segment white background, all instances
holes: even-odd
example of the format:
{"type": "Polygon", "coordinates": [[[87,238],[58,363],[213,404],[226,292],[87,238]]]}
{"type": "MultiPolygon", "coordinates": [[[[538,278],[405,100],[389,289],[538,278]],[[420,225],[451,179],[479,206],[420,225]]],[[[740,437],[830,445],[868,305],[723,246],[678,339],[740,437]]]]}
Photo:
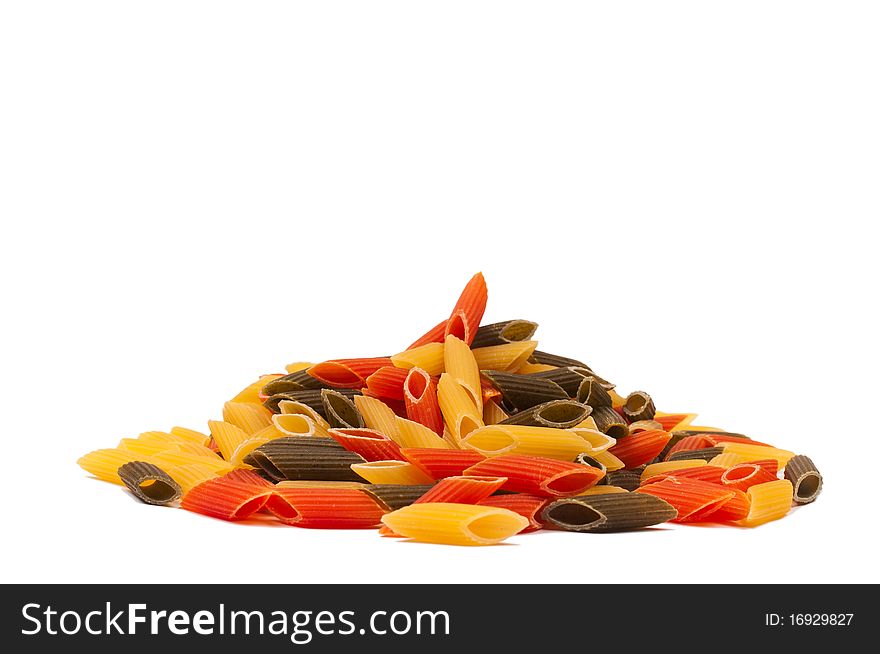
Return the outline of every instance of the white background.
{"type": "Polygon", "coordinates": [[[281,581],[824,582],[877,581],[877,242],[880,121],[878,7],[872,2],[402,2],[174,2],[7,2],[0,9],[0,189],[2,296],[3,499],[1,581],[281,581]],[[181,511],[142,506],[118,488],[91,479],[74,464],[79,455],[146,430],[204,425],[241,386],[294,360],[390,354],[447,315],[463,283],[483,269],[491,291],[486,321],[522,317],[539,321],[541,348],[581,358],[626,390],[647,389],[662,409],[700,411],[700,422],[736,430],[812,456],[826,475],[821,500],[757,530],[685,527],[612,535],[537,533],[491,548],[456,548],[399,542],[368,533],[233,525],[181,511]],[[261,557],[290,562],[267,577],[261,557]]]}

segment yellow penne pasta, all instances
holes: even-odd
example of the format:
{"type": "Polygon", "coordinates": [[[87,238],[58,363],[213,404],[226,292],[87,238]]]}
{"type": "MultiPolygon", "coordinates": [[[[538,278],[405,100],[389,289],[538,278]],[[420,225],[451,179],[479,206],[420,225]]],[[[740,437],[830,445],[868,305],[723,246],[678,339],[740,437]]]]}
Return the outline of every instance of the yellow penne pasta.
{"type": "Polygon", "coordinates": [[[444,370],[445,361],[444,360],[444,344],[440,343],[430,343],[425,345],[405,351],[391,357],[392,364],[399,368],[410,369],[408,368],[418,367],[426,371],[429,375],[434,376],[441,374],[444,370]]]}
{"type": "Polygon", "coordinates": [[[709,465],[721,467],[725,468],[729,468],[749,460],[748,457],[735,453],[722,452],[724,453],[719,454],[712,458],[708,463],[709,465]]]}
{"type": "Polygon", "coordinates": [[[180,450],[180,444],[172,442],[146,440],[127,438],[120,440],[117,449],[145,455],[149,455],[170,449],[180,450]]]}
{"type": "Polygon", "coordinates": [[[312,419],[306,415],[300,414],[277,414],[272,417],[273,426],[280,432],[288,436],[316,437],[316,426],[312,419]]]}
{"type": "Polygon", "coordinates": [[[167,472],[181,488],[183,495],[187,493],[194,487],[201,483],[219,475],[209,466],[196,463],[171,467],[167,472]]]}
{"type": "Polygon", "coordinates": [[[208,457],[199,456],[186,453],[171,451],[170,450],[155,454],[151,458],[150,462],[154,463],[168,473],[172,467],[191,464],[201,464],[207,466],[219,474],[223,474],[232,470],[233,466],[228,462],[215,455],[208,457]]]}
{"type": "Polygon", "coordinates": [[[484,404],[483,413],[483,420],[486,425],[496,424],[504,420],[509,417],[505,411],[494,401],[489,401],[484,404]]]}
{"type": "Polygon", "coordinates": [[[537,346],[537,341],[521,341],[473,349],[472,351],[480,370],[514,371],[521,367],[531,355],[537,346]]]}
{"type": "Polygon", "coordinates": [[[674,471],[703,466],[707,465],[707,461],[700,459],[694,460],[664,461],[647,465],[643,471],[641,477],[641,482],[644,483],[644,481],[655,475],[674,471]]]}
{"type": "Polygon", "coordinates": [[[330,425],[319,413],[307,405],[300,402],[288,400],[282,400],[279,404],[280,414],[298,414],[308,416],[313,422],[315,426],[315,435],[322,437],[329,437],[329,433],[330,425]]]}
{"type": "Polygon", "coordinates": [[[515,372],[518,374],[527,374],[539,372],[544,372],[556,369],[556,367],[547,364],[533,363],[526,361],[515,372]]]}
{"type": "Polygon", "coordinates": [[[277,374],[262,375],[258,380],[250,384],[240,391],[237,395],[232,398],[231,402],[252,403],[261,403],[260,395],[263,387],[272,380],[280,378],[283,375],[277,374]]]}
{"type": "Polygon", "coordinates": [[[323,488],[360,489],[367,485],[361,482],[345,481],[331,481],[309,480],[285,480],[276,484],[276,488],[323,488]]]}
{"type": "Polygon", "coordinates": [[[601,495],[604,494],[612,494],[629,493],[626,489],[617,486],[607,485],[603,485],[601,486],[595,486],[578,493],[577,496],[601,495]]]}
{"type": "Polygon", "coordinates": [[[626,398],[617,393],[615,389],[610,389],[607,391],[611,399],[612,403],[612,407],[616,409],[623,407],[626,403],[626,398]]]}
{"type": "Polygon", "coordinates": [[[356,395],[353,399],[354,403],[364,420],[366,427],[378,431],[399,444],[400,444],[398,430],[396,422],[397,417],[393,410],[380,400],[376,398],[360,395],[356,395]]]}
{"type": "Polygon", "coordinates": [[[255,403],[235,402],[226,402],[223,409],[223,421],[233,424],[240,428],[248,434],[253,434],[271,424],[271,412],[260,404],[255,403]]]}
{"type": "Polygon", "coordinates": [[[285,367],[287,374],[291,374],[311,367],[316,364],[312,362],[293,362],[295,363],[287,364],[285,367]]]}
{"type": "Polygon", "coordinates": [[[589,416],[581,422],[574,427],[580,429],[587,429],[595,431],[599,431],[597,424],[592,416],[589,416]]]}
{"type": "Polygon", "coordinates": [[[724,454],[735,454],[745,457],[743,461],[766,459],[776,459],[780,468],[783,468],[790,459],[795,456],[794,452],[773,447],[736,442],[727,442],[721,444],[724,449],[724,454]]]}
{"type": "Polygon", "coordinates": [[[480,378],[480,371],[472,350],[465,342],[453,335],[448,335],[445,340],[444,355],[444,365],[446,373],[467,391],[478,411],[482,413],[483,407],[482,394],[480,378]]]}
{"type": "Polygon", "coordinates": [[[177,440],[187,440],[195,442],[199,444],[207,446],[210,441],[210,436],[198,431],[182,427],[176,426],[171,428],[170,432],[177,440]]]}
{"type": "Polygon", "coordinates": [[[433,448],[446,449],[453,448],[451,444],[435,433],[429,428],[419,423],[395,416],[397,438],[393,439],[400,447],[415,448],[433,448]]]}
{"type": "Polygon", "coordinates": [[[506,509],[468,504],[442,503],[428,503],[410,505],[382,516],[382,522],[396,534],[419,541],[445,544],[468,545],[489,545],[497,543],[517,533],[529,525],[529,519],[506,509]]]}
{"type": "Polygon", "coordinates": [[[216,457],[216,453],[208,447],[192,442],[182,441],[174,444],[174,450],[179,452],[192,454],[197,456],[216,457]]]}
{"type": "Polygon", "coordinates": [[[593,452],[589,455],[604,466],[608,472],[612,472],[623,469],[625,466],[624,462],[608,451],[593,452]]]}
{"type": "Polygon", "coordinates": [[[152,456],[140,453],[114,448],[96,450],[81,457],[77,462],[79,466],[99,479],[121,485],[123,484],[117,473],[118,469],[123,465],[135,461],[143,461],[149,463],[155,463],[152,456]]]}
{"type": "Polygon", "coordinates": [[[583,451],[592,454],[606,451],[615,445],[617,441],[613,438],[596,429],[586,428],[578,426],[570,429],[570,430],[579,436],[584,441],[588,444],[590,449],[583,451]]]}
{"type": "Polygon", "coordinates": [[[445,372],[440,378],[438,385],[438,401],[445,424],[452,436],[453,442],[458,446],[462,438],[474,430],[484,426],[482,420],[482,414],[477,409],[466,390],[445,372]]]}
{"type": "Polygon", "coordinates": [[[237,446],[229,460],[230,463],[236,467],[251,467],[245,465],[243,460],[249,454],[262,445],[275,439],[285,437],[285,434],[276,429],[274,425],[271,425],[258,432],[237,446]]]}
{"type": "Polygon", "coordinates": [[[793,487],[790,481],[785,479],[778,480],[752,486],[747,491],[750,501],[749,515],[738,524],[751,527],[784,517],[791,508],[793,496],[793,487]]]}
{"type": "Polygon", "coordinates": [[[579,454],[585,452],[585,440],[572,430],[520,425],[491,425],[474,430],[460,441],[464,448],[472,449],[488,457],[512,454],[534,456],[571,461],[579,454]]]}
{"type": "Polygon", "coordinates": [[[351,469],[364,479],[373,484],[385,484],[408,485],[431,484],[435,481],[417,467],[410,463],[396,460],[376,461],[364,463],[352,464],[351,469]]]}
{"type": "Polygon", "coordinates": [[[220,421],[208,421],[209,429],[214,440],[224,459],[230,460],[236,448],[242,443],[250,438],[250,434],[239,427],[231,423],[220,421]]]}
{"type": "Polygon", "coordinates": [[[148,431],[140,434],[139,433],[138,440],[145,442],[158,442],[173,443],[180,440],[170,433],[161,431],[148,431]]]}

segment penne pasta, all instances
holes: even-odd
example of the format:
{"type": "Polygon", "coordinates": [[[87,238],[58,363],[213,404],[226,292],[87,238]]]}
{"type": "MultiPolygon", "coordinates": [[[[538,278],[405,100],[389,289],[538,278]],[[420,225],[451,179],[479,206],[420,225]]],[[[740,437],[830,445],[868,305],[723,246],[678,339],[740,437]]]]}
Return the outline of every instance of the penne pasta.
{"type": "Polygon", "coordinates": [[[468,450],[428,448],[402,448],[401,452],[405,458],[425,473],[429,478],[437,480],[451,476],[459,476],[464,474],[465,470],[486,458],[477,452],[468,450]]]}
{"type": "Polygon", "coordinates": [[[483,422],[487,425],[501,423],[508,418],[508,414],[494,401],[484,402],[483,415],[483,422]]]}
{"type": "Polygon", "coordinates": [[[537,341],[523,341],[494,346],[475,348],[472,351],[480,370],[514,371],[519,369],[531,355],[537,345],[537,341]]]}
{"type": "Polygon", "coordinates": [[[469,545],[487,545],[496,544],[530,526],[528,519],[510,510],[489,506],[449,503],[427,503],[411,505],[382,516],[382,522],[394,532],[405,537],[419,541],[444,544],[469,545]]]}
{"type": "Polygon", "coordinates": [[[590,453],[591,456],[605,466],[607,472],[613,472],[625,468],[625,464],[608,450],[598,450],[593,449],[590,453]]]}
{"type": "Polygon", "coordinates": [[[583,424],[593,409],[576,401],[568,399],[559,399],[546,402],[516,413],[501,421],[501,424],[542,426],[563,429],[583,424]]]}
{"type": "Polygon", "coordinates": [[[198,431],[182,427],[176,426],[171,428],[170,432],[172,436],[179,440],[184,440],[193,442],[207,447],[211,437],[198,431]]]}
{"type": "Polygon", "coordinates": [[[719,447],[711,447],[702,449],[681,450],[667,455],[665,461],[699,460],[710,461],[720,454],[724,452],[723,448],[719,447]]]}
{"type": "Polygon", "coordinates": [[[446,440],[427,427],[419,423],[398,417],[395,417],[397,435],[396,441],[402,448],[430,448],[449,449],[453,446],[446,440]]]}
{"type": "Polygon", "coordinates": [[[366,379],[366,388],[374,397],[382,399],[390,399],[400,401],[404,401],[404,384],[407,378],[408,370],[390,365],[380,368],[366,379]]]}
{"type": "Polygon", "coordinates": [[[543,509],[551,500],[545,497],[519,493],[514,493],[503,495],[494,495],[478,502],[480,506],[500,508],[512,511],[526,518],[530,524],[519,533],[525,533],[537,530],[543,527],[539,517],[543,509]]]}
{"type": "Polygon", "coordinates": [[[591,416],[595,421],[598,430],[618,440],[623,439],[629,435],[629,430],[624,418],[609,406],[601,406],[599,407],[594,407],[591,416]]]}
{"type": "Polygon", "coordinates": [[[377,431],[384,434],[396,442],[402,445],[398,434],[397,417],[394,412],[385,404],[381,400],[371,397],[360,395],[353,398],[356,408],[362,417],[366,427],[377,431]]]}
{"type": "Polygon", "coordinates": [[[710,483],[687,478],[671,476],[660,482],[642,485],[635,492],[653,495],[671,504],[678,512],[678,517],[673,520],[677,522],[702,521],[704,517],[721,508],[725,503],[734,498],[736,494],[733,489],[710,483]]]}
{"type": "MultiPolygon", "coordinates": [[[[300,414],[282,414],[274,414],[272,420],[274,428],[284,436],[303,437],[318,437],[323,435],[317,433],[317,427],[315,423],[308,415],[300,414]]],[[[330,437],[329,429],[324,437],[330,437]]]]}
{"type": "Polygon", "coordinates": [[[366,480],[371,484],[383,484],[416,485],[430,484],[434,481],[418,467],[408,461],[392,460],[376,461],[352,464],[351,469],[360,477],[366,480]]]}
{"type": "Polygon", "coordinates": [[[474,430],[461,440],[462,448],[472,449],[488,457],[498,456],[506,454],[518,454],[556,459],[564,461],[571,461],[585,449],[585,440],[573,430],[557,429],[524,425],[491,425],[474,430]]]}
{"type": "Polygon", "coordinates": [[[671,472],[662,473],[656,474],[648,478],[642,479],[642,485],[659,482],[669,477],[698,480],[721,485],[721,477],[726,469],[721,467],[710,465],[703,465],[684,469],[677,469],[671,472]]]}
{"type": "Polygon", "coordinates": [[[284,524],[307,528],[342,529],[372,528],[380,524],[381,519],[385,512],[371,496],[358,489],[331,487],[276,487],[265,507],[284,524]]]}
{"type": "Polygon", "coordinates": [[[483,426],[481,413],[476,408],[467,392],[453,379],[445,373],[440,376],[437,388],[438,402],[445,424],[452,436],[454,445],[458,443],[471,432],[483,426]]]}
{"type": "Polygon", "coordinates": [[[709,465],[724,468],[726,469],[738,464],[747,462],[749,458],[748,456],[731,452],[722,452],[708,461],[709,465]]]}
{"type": "Polygon", "coordinates": [[[282,375],[271,375],[263,375],[256,381],[250,384],[233,397],[231,401],[235,402],[252,403],[261,403],[261,396],[264,386],[282,375]]]}
{"type": "Polygon", "coordinates": [[[574,367],[590,369],[587,365],[580,361],[570,358],[535,350],[529,357],[530,362],[538,364],[543,364],[558,367],[574,367]]]}
{"type": "Polygon", "coordinates": [[[670,433],[660,430],[641,432],[618,441],[609,451],[623,462],[627,468],[634,468],[651,461],[662,451],[670,437],[670,433]]]}
{"type": "Polygon", "coordinates": [[[424,334],[407,348],[407,350],[415,349],[425,345],[444,342],[447,323],[449,319],[445,319],[433,327],[424,334]]]}
{"type": "Polygon", "coordinates": [[[390,512],[412,504],[430,490],[433,486],[429,484],[417,485],[385,484],[370,484],[361,486],[362,491],[368,494],[382,507],[390,512]]]}
{"type": "Polygon", "coordinates": [[[445,362],[444,355],[445,349],[444,345],[441,341],[440,343],[431,343],[407,350],[391,357],[392,364],[399,368],[406,369],[417,367],[422,369],[432,376],[440,375],[444,370],[445,362]]]}
{"type": "Polygon", "coordinates": [[[619,487],[628,491],[632,491],[638,488],[641,482],[641,470],[629,470],[621,469],[619,470],[608,470],[604,478],[599,483],[603,485],[607,485],[619,487]]]}
{"type": "Polygon", "coordinates": [[[570,430],[580,437],[588,446],[587,452],[594,456],[601,452],[605,452],[615,445],[617,441],[606,434],[594,429],[575,427],[570,430]]]}
{"type": "Polygon", "coordinates": [[[351,398],[333,389],[322,389],[320,393],[325,416],[328,423],[331,427],[342,428],[361,428],[365,427],[363,419],[351,398]]]}
{"type": "Polygon", "coordinates": [[[144,503],[155,505],[168,505],[179,499],[181,495],[181,489],[174,479],[161,469],[152,464],[140,461],[124,463],[117,471],[118,477],[134,496],[144,503]]]}
{"type": "Polygon", "coordinates": [[[217,472],[208,466],[196,463],[197,464],[188,464],[172,467],[167,471],[169,475],[181,489],[181,494],[184,495],[194,487],[205,481],[218,477],[217,472]]]}
{"type": "MultiPolygon", "coordinates": [[[[323,437],[329,437],[329,433],[330,425],[320,413],[304,403],[290,400],[281,400],[278,405],[281,415],[300,415],[308,417],[314,425],[314,434],[323,437]]],[[[273,417],[273,425],[276,423],[273,417]]],[[[356,399],[362,396],[355,396],[356,399]]]]}
{"type": "Polygon", "coordinates": [[[269,380],[262,387],[257,400],[250,400],[259,402],[261,397],[265,398],[280,393],[294,391],[324,388],[325,384],[309,375],[306,370],[302,370],[269,380]]]}
{"type": "Polygon", "coordinates": [[[384,366],[392,366],[391,360],[387,357],[374,357],[372,358],[361,358],[330,360],[314,365],[308,369],[308,375],[317,380],[327,387],[357,389],[363,388],[366,384],[366,379],[371,375],[384,366]]]}
{"type": "Polygon", "coordinates": [[[624,415],[629,422],[634,422],[642,420],[652,420],[656,411],[652,398],[645,391],[635,391],[627,396],[626,400],[623,406],[623,411],[624,415]]]}
{"type": "Polygon", "coordinates": [[[548,365],[533,363],[526,361],[519,366],[514,372],[518,374],[530,374],[540,372],[544,372],[556,369],[556,367],[548,365]]]}
{"type": "Polygon", "coordinates": [[[589,376],[583,378],[574,395],[578,401],[595,409],[601,407],[612,407],[612,399],[609,391],[604,388],[601,381],[593,376],[589,376]]]}
{"type": "Polygon", "coordinates": [[[364,463],[365,459],[359,455],[345,449],[332,438],[317,438],[288,437],[271,441],[257,448],[244,458],[244,463],[259,468],[275,481],[294,480],[363,481],[351,468],[352,464],[364,463]]]}
{"type": "Polygon", "coordinates": [[[234,425],[238,427],[248,434],[253,434],[270,425],[271,423],[271,413],[266,408],[257,403],[225,402],[223,410],[223,421],[234,425]]]}
{"type": "Polygon", "coordinates": [[[789,511],[792,505],[794,489],[791,482],[785,478],[750,487],[747,492],[750,502],[749,514],[739,523],[743,526],[754,527],[784,517],[789,511]]]}
{"type": "Polygon", "coordinates": [[[470,347],[462,340],[453,335],[448,335],[445,340],[444,355],[444,363],[445,373],[463,388],[468,393],[478,412],[483,413],[483,402],[480,370],[470,347]]]}
{"type": "MultiPolygon", "coordinates": [[[[299,391],[290,391],[282,393],[278,393],[269,397],[264,401],[263,406],[273,413],[280,413],[280,403],[285,400],[304,404],[320,414],[326,419],[322,398],[323,398],[322,391],[325,389],[311,389],[299,391]]],[[[362,392],[354,389],[334,389],[335,392],[350,398],[360,395],[362,392]]]]}
{"type": "Polygon", "coordinates": [[[608,532],[638,529],[655,525],[675,519],[677,515],[676,509],[661,498],[633,493],[608,493],[597,495],[572,497],[556,500],[546,506],[542,513],[542,520],[549,526],[568,531],[587,532],[608,532]]]}
{"type": "Polygon", "coordinates": [[[414,504],[432,502],[446,502],[468,504],[476,504],[492,495],[508,480],[504,477],[458,476],[444,478],[439,481],[424,494],[414,502],[414,504]]]}
{"type": "MultiPolygon", "coordinates": [[[[555,383],[561,387],[569,397],[573,398],[577,397],[578,390],[585,379],[592,376],[592,371],[585,368],[572,367],[552,368],[548,370],[535,372],[525,375],[531,377],[546,379],[555,383]]],[[[516,372],[523,376],[522,368],[516,372]]]]}
{"type": "Polygon", "coordinates": [[[377,431],[369,429],[330,429],[330,436],[346,449],[359,455],[367,461],[403,460],[399,445],[384,435],[377,431]]]}
{"type": "Polygon", "coordinates": [[[526,341],[531,339],[538,327],[537,323],[525,320],[516,319],[480,326],[471,345],[474,348],[497,345],[513,342],[526,341]]]}
{"type": "Polygon", "coordinates": [[[724,449],[724,454],[734,454],[752,459],[776,459],[778,463],[779,467],[784,467],[791,458],[795,456],[793,452],[768,446],[736,442],[724,442],[720,444],[724,449]]]}
{"type": "Polygon", "coordinates": [[[208,424],[211,435],[218,447],[222,457],[228,461],[231,459],[236,448],[242,443],[250,438],[252,435],[233,424],[220,421],[209,421],[208,424]]]}
{"type": "Polygon", "coordinates": [[[777,476],[759,465],[751,463],[743,463],[724,470],[721,477],[721,483],[726,486],[736,488],[742,491],[748,490],[751,486],[776,480],[777,476]]]}
{"type": "Polygon", "coordinates": [[[504,490],[548,497],[558,497],[574,495],[596,484],[604,475],[602,470],[574,463],[538,457],[518,455],[504,455],[485,459],[465,470],[464,475],[480,476],[507,477],[507,482],[503,485],[504,490]]]}
{"type": "Polygon", "coordinates": [[[447,322],[444,334],[445,338],[451,335],[460,339],[469,346],[475,337],[486,307],[488,296],[486,284],[482,273],[477,273],[469,281],[462,292],[447,322]]]}
{"type": "Polygon", "coordinates": [[[482,375],[490,381],[501,394],[503,399],[503,405],[517,411],[522,411],[548,402],[552,400],[567,400],[569,395],[557,384],[549,380],[538,377],[507,373],[494,370],[483,370],[482,375]]]}
{"type": "Polygon", "coordinates": [[[437,386],[431,377],[422,369],[415,367],[409,370],[404,383],[404,399],[407,418],[412,421],[422,424],[432,430],[435,434],[442,435],[444,427],[443,417],[438,399],[437,386]]]}
{"type": "Polygon", "coordinates": [[[823,480],[821,474],[811,459],[803,455],[798,455],[791,458],[785,465],[784,476],[793,485],[793,501],[798,504],[805,504],[813,502],[821,492],[823,480]]]}
{"type": "MultiPolygon", "coordinates": [[[[225,520],[243,520],[261,510],[266,504],[273,491],[258,475],[251,473],[253,477],[244,475],[226,476],[209,479],[195,486],[184,495],[181,504],[181,508],[208,516],[225,520]]],[[[250,471],[236,471],[244,474],[250,471]]]]}

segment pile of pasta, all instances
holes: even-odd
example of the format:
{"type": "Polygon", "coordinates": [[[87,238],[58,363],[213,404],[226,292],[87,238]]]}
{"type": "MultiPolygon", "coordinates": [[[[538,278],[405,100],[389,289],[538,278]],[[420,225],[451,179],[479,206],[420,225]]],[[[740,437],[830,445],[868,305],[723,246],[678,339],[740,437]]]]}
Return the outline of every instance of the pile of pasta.
{"type": "Polygon", "coordinates": [[[79,465],[97,478],[124,486],[146,504],[169,505],[222,520],[274,521],[305,528],[377,528],[385,536],[459,545],[492,545],[513,535],[543,529],[601,533],[643,528],[662,523],[719,523],[751,527],[781,518],[795,505],[813,502],[822,489],[822,477],[810,458],[719,428],[693,425],[696,414],[658,412],[649,394],[639,390],[622,397],[612,384],[581,361],[537,350],[536,322],[513,320],[480,326],[487,302],[487,287],[481,273],[468,282],[450,314],[403,351],[390,357],[354,358],[288,365],[286,374],[264,375],[223,405],[222,420],[208,421],[208,433],[178,427],[123,439],[116,448],[96,450],[79,459],[79,465]]]}

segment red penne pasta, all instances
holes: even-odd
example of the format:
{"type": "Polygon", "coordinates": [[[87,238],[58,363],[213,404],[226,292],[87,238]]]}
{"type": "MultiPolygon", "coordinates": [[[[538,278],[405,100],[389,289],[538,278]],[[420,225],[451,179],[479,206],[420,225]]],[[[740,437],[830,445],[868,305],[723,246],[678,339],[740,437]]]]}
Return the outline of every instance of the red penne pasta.
{"type": "Polygon", "coordinates": [[[241,468],[243,469],[234,469],[220,478],[226,483],[234,483],[259,487],[264,487],[273,488],[274,484],[262,477],[253,470],[241,468]]]}
{"type": "Polygon", "coordinates": [[[725,502],[692,515],[688,522],[733,522],[747,517],[750,507],[750,499],[746,493],[738,489],[728,487],[727,490],[733,491],[733,496],[725,502]]]}
{"type": "Polygon", "coordinates": [[[529,520],[529,526],[519,533],[524,533],[541,529],[543,525],[539,522],[538,517],[543,509],[551,500],[545,497],[541,497],[534,495],[519,493],[491,496],[479,502],[480,505],[507,509],[525,517],[529,520]]]}
{"type": "Polygon", "coordinates": [[[778,476],[779,468],[779,463],[777,459],[761,459],[747,462],[757,465],[763,468],[772,474],[774,478],[778,476]]]}
{"type": "Polygon", "coordinates": [[[753,440],[748,438],[724,434],[704,434],[703,436],[710,440],[713,446],[729,442],[732,443],[741,443],[751,445],[772,447],[769,444],[753,440]]]}
{"type": "Polygon", "coordinates": [[[721,481],[723,485],[745,491],[750,487],[754,485],[777,480],[777,475],[771,472],[760,465],[753,463],[742,463],[725,470],[721,477],[721,481]]]}
{"type": "Polygon", "coordinates": [[[409,370],[392,366],[384,366],[366,378],[366,387],[370,392],[371,396],[381,399],[390,399],[400,401],[404,401],[404,384],[409,370]]]}
{"type": "Polygon", "coordinates": [[[619,440],[616,445],[607,450],[624,463],[626,468],[635,468],[654,459],[664,448],[671,436],[668,432],[660,430],[649,430],[633,434],[619,440]]]}
{"type": "Polygon", "coordinates": [[[719,485],[692,479],[671,476],[661,482],[643,485],[634,491],[653,495],[668,502],[678,511],[678,516],[672,522],[684,522],[693,521],[693,516],[707,515],[735,496],[734,489],[729,489],[719,485]]]}
{"type": "Polygon", "coordinates": [[[439,502],[468,504],[476,504],[492,495],[496,491],[508,480],[504,477],[453,476],[442,479],[413,503],[439,502]]]}
{"type": "Polygon", "coordinates": [[[427,372],[415,366],[408,371],[403,388],[407,418],[427,427],[442,437],[444,426],[443,417],[439,405],[437,393],[437,385],[427,372]]]}
{"type": "Polygon", "coordinates": [[[645,480],[642,485],[653,484],[664,480],[670,477],[677,477],[687,479],[692,479],[716,484],[720,485],[722,476],[725,468],[707,465],[691,468],[681,469],[655,475],[645,480]]]}
{"type": "Polygon", "coordinates": [[[452,334],[470,345],[473,341],[486,307],[488,296],[486,282],[481,272],[473,276],[464,289],[455,306],[445,327],[444,337],[452,334]]]}
{"type": "Polygon", "coordinates": [[[446,329],[448,319],[446,319],[437,324],[422,336],[410,345],[407,349],[408,350],[432,343],[441,343],[445,341],[446,329]]]}
{"type": "Polygon", "coordinates": [[[226,520],[242,520],[263,509],[274,490],[254,480],[247,475],[237,474],[249,472],[261,482],[266,482],[257,474],[244,470],[230,472],[233,477],[225,476],[207,480],[192,488],[182,499],[181,508],[208,516],[226,520]]]}
{"type": "Polygon", "coordinates": [[[669,456],[677,452],[695,450],[713,447],[715,442],[703,435],[691,435],[683,438],[672,447],[671,447],[666,456],[666,460],[669,460],[669,456]]]}
{"type": "Polygon", "coordinates": [[[441,479],[452,476],[461,476],[464,470],[483,460],[484,456],[475,451],[433,448],[402,448],[401,452],[406,459],[434,479],[441,479]]]}
{"type": "Polygon", "coordinates": [[[407,418],[405,403],[401,400],[395,400],[388,398],[379,397],[366,388],[364,388],[361,393],[366,396],[375,398],[380,400],[398,416],[402,418],[407,418]]]}
{"type": "Polygon", "coordinates": [[[380,506],[366,494],[357,489],[335,488],[316,488],[276,488],[265,507],[285,524],[308,528],[343,529],[370,528],[379,525],[384,512],[380,506]]]}
{"type": "Polygon", "coordinates": [[[307,373],[312,377],[334,388],[361,388],[365,386],[368,377],[384,366],[392,366],[391,358],[383,357],[347,359],[331,360],[320,363],[308,368],[307,373]]]}
{"type": "Polygon", "coordinates": [[[539,457],[519,455],[504,455],[483,460],[464,471],[464,475],[508,477],[502,488],[511,491],[547,497],[563,497],[575,495],[595,485],[604,475],[604,471],[582,464],[539,457]]]}
{"type": "Polygon", "coordinates": [[[329,434],[346,449],[360,455],[367,461],[404,460],[398,445],[388,437],[376,430],[363,428],[345,428],[343,429],[330,429],[329,434]]]}

